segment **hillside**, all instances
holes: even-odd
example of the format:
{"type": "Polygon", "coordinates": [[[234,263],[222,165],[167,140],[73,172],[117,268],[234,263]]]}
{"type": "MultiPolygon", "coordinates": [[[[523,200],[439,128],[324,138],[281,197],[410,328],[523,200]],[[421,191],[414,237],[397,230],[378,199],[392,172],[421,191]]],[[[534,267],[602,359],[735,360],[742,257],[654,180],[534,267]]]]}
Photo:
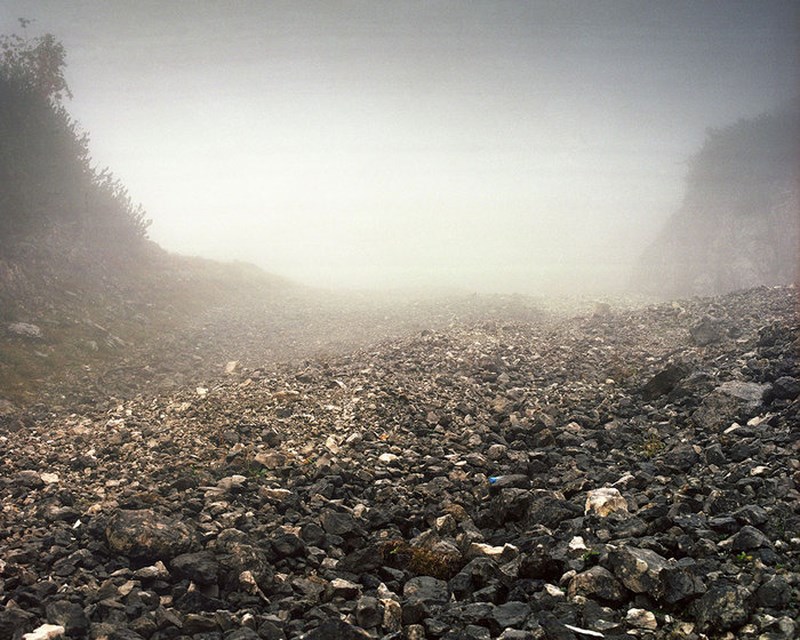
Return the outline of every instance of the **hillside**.
{"type": "Polygon", "coordinates": [[[64,79],[65,51],[56,39],[48,35],[31,39],[18,36],[0,36],[0,400],[17,404],[93,402],[95,392],[126,398],[139,392],[197,382],[219,375],[230,362],[257,363],[344,349],[421,327],[445,325],[453,315],[499,308],[511,315],[536,313],[532,303],[510,299],[452,297],[440,305],[403,295],[369,297],[358,294],[337,294],[305,288],[246,264],[228,264],[169,254],[147,238],[148,218],[110,171],[93,166],[87,135],[65,108],[71,93],[64,79]]]}
{"type": "Polygon", "coordinates": [[[86,387],[87,400],[75,406],[6,407],[0,425],[4,473],[0,483],[0,637],[44,638],[48,632],[73,638],[238,640],[410,638],[535,640],[760,638],[792,640],[800,630],[800,430],[800,344],[793,289],[763,288],[721,297],[656,305],[634,310],[607,308],[554,323],[541,317],[477,316],[339,354],[234,368],[202,383],[120,399],[86,387]]]}
{"type": "Polygon", "coordinates": [[[636,268],[633,282],[638,289],[666,296],[718,294],[760,285],[788,284],[797,281],[800,250],[800,105],[794,104],[778,112],[750,120],[744,120],[723,129],[710,131],[702,149],[690,161],[683,205],[669,220],[653,244],[643,254],[636,268]]]}

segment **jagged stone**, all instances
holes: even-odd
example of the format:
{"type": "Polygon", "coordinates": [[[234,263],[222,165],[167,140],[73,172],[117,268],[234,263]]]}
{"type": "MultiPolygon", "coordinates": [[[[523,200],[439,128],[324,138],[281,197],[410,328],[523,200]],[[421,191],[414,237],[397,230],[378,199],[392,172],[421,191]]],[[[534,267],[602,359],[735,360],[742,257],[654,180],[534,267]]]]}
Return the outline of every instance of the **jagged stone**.
{"type": "Polygon", "coordinates": [[[603,487],[605,488],[594,489],[588,492],[585,504],[585,513],[593,513],[601,517],[606,517],[613,513],[628,513],[628,506],[627,502],[618,489],[610,487],[603,487]]]}
{"type": "Polygon", "coordinates": [[[218,578],[220,566],[216,560],[214,554],[208,551],[197,552],[179,555],[172,559],[170,566],[181,576],[186,577],[199,584],[206,585],[216,584],[218,578]]]}
{"type": "Polygon", "coordinates": [[[702,630],[726,631],[738,628],[746,622],[750,613],[750,592],[745,588],[739,585],[718,584],[710,587],[708,591],[692,605],[697,619],[698,627],[702,630]]]}
{"type": "Polygon", "coordinates": [[[622,602],[628,597],[623,586],[610,571],[600,566],[596,566],[574,576],[569,582],[568,591],[568,597],[583,596],[591,597],[610,602],[622,602]]]}
{"type": "Polygon", "coordinates": [[[196,543],[194,532],[184,523],[157,513],[150,509],[136,510],[121,510],[115,512],[105,530],[106,541],[112,551],[137,560],[154,562],[160,560],[168,560],[192,548],[196,543]]]}
{"type": "Polygon", "coordinates": [[[418,623],[424,619],[432,616],[450,600],[450,591],[446,582],[429,576],[418,576],[407,581],[404,586],[402,607],[403,623],[409,625],[418,623]]]}
{"type": "Polygon", "coordinates": [[[608,555],[608,566],[612,568],[614,575],[623,583],[626,588],[635,593],[648,593],[655,594],[661,586],[661,573],[668,565],[668,560],[651,550],[625,546],[620,548],[612,548],[608,555]]]}

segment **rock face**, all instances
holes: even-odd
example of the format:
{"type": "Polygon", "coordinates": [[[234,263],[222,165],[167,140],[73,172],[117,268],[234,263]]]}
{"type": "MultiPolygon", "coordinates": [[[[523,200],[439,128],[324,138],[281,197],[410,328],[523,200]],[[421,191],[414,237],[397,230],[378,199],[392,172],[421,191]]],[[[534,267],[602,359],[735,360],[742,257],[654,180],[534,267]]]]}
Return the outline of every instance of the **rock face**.
{"type": "Polygon", "coordinates": [[[80,409],[6,405],[0,431],[4,474],[0,475],[0,638],[30,637],[229,640],[322,638],[565,640],[600,637],[657,639],[794,638],[800,628],[800,374],[794,288],[760,288],[725,296],[566,318],[453,321],[447,330],[427,330],[344,355],[224,371],[200,386],[123,401],[100,397],[80,409]],[[715,317],[713,341],[692,329],[715,317]]]}
{"type": "Polygon", "coordinates": [[[800,144],[800,104],[795,104],[777,113],[746,121],[710,133],[702,149],[691,161],[683,205],[671,218],[655,241],[640,258],[633,281],[640,289],[663,295],[717,294],[759,285],[785,284],[797,281],[800,240],[800,144]]]}

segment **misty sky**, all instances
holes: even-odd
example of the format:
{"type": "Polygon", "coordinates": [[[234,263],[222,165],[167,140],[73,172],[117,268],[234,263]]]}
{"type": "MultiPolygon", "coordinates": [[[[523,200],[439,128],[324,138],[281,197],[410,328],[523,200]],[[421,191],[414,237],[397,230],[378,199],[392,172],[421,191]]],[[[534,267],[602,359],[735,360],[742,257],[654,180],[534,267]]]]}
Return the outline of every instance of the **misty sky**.
{"type": "Polygon", "coordinates": [[[75,96],[67,108],[91,136],[91,153],[99,166],[109,166],[152,217],[151,237],[169,250],[217,258],[247,260],[273,272],[312,284],[338,286],[454,285],[468,290],[536,292],[573,282],[587,287],[621,277],[681,200],[686,159],[701,147],[706,129],[757,115],[798,94],[799,3],[767,1],[469,1],[433,0],[240,2],[123,0],[4,0],[0,5],[2,32],[19,32],[17,17],[35,19],[27,33],[53,32],[68,49],[67,77],[75,96]]]}

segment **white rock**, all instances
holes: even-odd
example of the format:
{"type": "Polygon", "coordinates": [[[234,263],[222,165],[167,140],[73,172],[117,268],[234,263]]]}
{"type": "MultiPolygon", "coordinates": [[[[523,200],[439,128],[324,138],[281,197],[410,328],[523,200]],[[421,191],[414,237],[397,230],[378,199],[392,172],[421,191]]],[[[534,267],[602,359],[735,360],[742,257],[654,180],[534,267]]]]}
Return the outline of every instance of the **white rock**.
{"type": "Polygon", "coordinates": [[[217,488],[221,489],[225,491],[229,491],[233,489],[240,488],[247,480],[246,476],[236,474],[220,479],[217,484],[217,488]]]}
{"type": "Polygon", "coordinates": [[[544,587],[545,592],[552,598],[557,599],[565,599],[566,595],[564,591],[557,586],[549,583],[546,583],[544,587]]]}
{"type": "Polygon", "coordinates": [[[65,632],[64,626],[58,625],[44,624],[34,630],[33,632],[27,633],[22,636],[23,640],[49,640],[61,637],[65,632]]]}
{"type": "Polygon", "coordinates": [[[293,494],[293,492],[289,490],[281,488],[266,488],[266,487],[259,490],[259,494],[269,500],[281,503],[290,498],[293,494]]]}
{"type": "Polygon", "coordinates": [[[626,622],[630,625],[636,628],[650,630],[655,630],[658,626],[655,615],[650,611],[644,609],[632,608],[627,611],[626,618],[626,622]]]}
{"type": "Polygon", "coordinates": [[[46,484],[55,484],[59,482],[59,478],[58,474],[54,473],[43,472],[40,475],[41,480],[46,484]]]}
{"type": "Polygon", "coordinates": [[[7,328],[9,332],[19,336],[30,338],[42,338],[42,331],[37,325],[21,322],[16,322],[8,325],[7,328]]]}
{"type": "Polygon", "coordinates": [[[583,538],[580,536],[574,536],[568,544],[569,551],[585,551],[588,549],[583,538]]]}
{"type": "Polygon", "coordinates": [[[612,513],[621,512],[628,513],[628,506],[626,500],[617,489],[609,487],[605,487],[588,491],[585,507],[585,514],[592,512],[601,517],[605,517],[612,513]]]}
{"type": "Polygon", "coordinates": [[[399,456],[391,453],[384,453],[379,456],[378,460],[384,464],[390,464],[395,461],[399,459],[399,456]]]}
{"type": "Polygon", "coordinates": [[[467,560],[482,556],[487,557],[499,562],[507,562],[516,558],[519,554],[519,550],[516,546],[506,543],[502,546],[493,546],[488,544],[477,542],[472,542],[469,546],[465,554],[465,559],[467,560]]]}
{"type": "Polygon", "coordinates": [[[327,438],[325,442],[325,446],[329,451],[335,455],[339,453],[340,449],[338,445],[337,441],[335,437],[331,435],[327,438]]]}

